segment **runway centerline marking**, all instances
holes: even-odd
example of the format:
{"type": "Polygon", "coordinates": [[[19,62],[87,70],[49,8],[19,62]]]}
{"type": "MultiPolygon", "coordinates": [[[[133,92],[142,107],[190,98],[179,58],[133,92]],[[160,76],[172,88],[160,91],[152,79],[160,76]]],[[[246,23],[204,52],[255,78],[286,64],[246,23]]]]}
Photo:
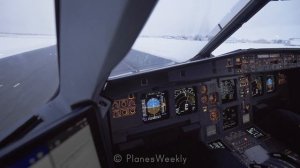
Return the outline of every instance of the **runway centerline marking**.
{"type": "Polygon", "coordinates": [[[13,87],[15,88],[19,86],[21,84],[19,83],[15,84],[13,87]]]}

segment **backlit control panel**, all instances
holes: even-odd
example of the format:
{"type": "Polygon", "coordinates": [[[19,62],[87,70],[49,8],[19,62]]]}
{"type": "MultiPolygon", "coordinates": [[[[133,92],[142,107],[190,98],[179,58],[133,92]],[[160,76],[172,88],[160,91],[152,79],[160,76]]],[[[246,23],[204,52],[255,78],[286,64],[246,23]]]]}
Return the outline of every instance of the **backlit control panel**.
{"type": "Polygon", "coordinates": [[[231,132],[227,135],[224,137],[224,141],[228,146],[232,148],[233,151],[236,151],[242,154],[246,150],[256,145],[256,141],[248,134],[244,131],[240,130],[239,131],[235,131],[231,132]]]}

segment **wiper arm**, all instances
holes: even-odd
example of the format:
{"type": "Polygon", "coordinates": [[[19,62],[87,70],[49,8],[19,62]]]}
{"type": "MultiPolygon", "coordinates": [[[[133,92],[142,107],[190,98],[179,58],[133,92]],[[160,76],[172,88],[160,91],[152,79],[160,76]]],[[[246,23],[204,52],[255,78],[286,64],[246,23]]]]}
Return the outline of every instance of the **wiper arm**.
{"type": "Polygon", "coordinates": [[[207,43],[197,55],[193,58],[190,60],[192,61],[204,58],[208,56],[221,44],[229,37],[235,32],[245,23],[261,9],[271,0],[252,0],[243,8],[223,27],[219,25],[217,25],[217,27],[220,31],[207,43]]]}

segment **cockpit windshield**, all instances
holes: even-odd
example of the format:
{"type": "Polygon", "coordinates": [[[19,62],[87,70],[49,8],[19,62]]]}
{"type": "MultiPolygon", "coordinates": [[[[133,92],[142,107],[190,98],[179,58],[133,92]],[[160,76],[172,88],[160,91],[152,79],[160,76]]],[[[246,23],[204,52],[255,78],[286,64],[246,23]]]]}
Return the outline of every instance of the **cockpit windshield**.
{"type": "MultiPolygon", "coordinates": [[[[188,61],[200,52],[203,47],[224,27],[251,1],[249,0],[228,0],[224,1],[212,0],[189,0],[185,1],[177,0],[160,0],[156,6],[140,34],[136,40],[130,51],[127,55],[112,72],[110,76],[113,77],[128,75],[153,69],[163,68],[172,65],[188,61]]],[[[237,49],[256,48],[279,48],[299,46],[300,36],[300,20],[297,18],[300,14],[296,7],[300,5],[300,1],[293,0],[289,1],[272,1],[268,4],[211,54],[217,56],[237,49]]]]}
{"type": "Polygon", "coordinates": [[[216,49],[212,54],[216,56],[239,49],[260,48],[300,48],[300,21],[297,16],[300,16],[300,11],[297,6],[300,6],[300,1],[296,0],[292,0],[288,1],[271,1],[260,11],[255,15],[238,30],[228,39],[216,49]]]}

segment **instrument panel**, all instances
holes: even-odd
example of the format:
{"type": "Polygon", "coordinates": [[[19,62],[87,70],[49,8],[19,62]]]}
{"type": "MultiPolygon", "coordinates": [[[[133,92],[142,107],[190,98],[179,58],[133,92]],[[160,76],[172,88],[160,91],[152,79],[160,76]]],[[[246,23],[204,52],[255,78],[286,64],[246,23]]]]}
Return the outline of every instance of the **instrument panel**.
{"type": "Polygon", "coordinates": [[[222,113],[223,119],[223,130],[227,130],[235,127],[238,126],[238,106],[231,106],[233,107],[228,107],[224,109],[222,113]]]}
{"type": "Polygon", "coordinates": [[[225,80],[222,80],[220,84],[221,93],[222,97],[221,96],[222,103],[226,103],[234,101],[237,99],[237,93],[236,84],[236,80],[234,79],[229,79],[225,80]]]}
{"type": "Polygon", "coordinates": [[[195,89],[191,87],[187,88],[183,88],[175,89],[174,92],[175,106],[175,110],[177,115],[180,115],[188,113],[195,112],[196,110],[196,100],[195,89]]]}
{"type": "Polygon", "coordinates": [[[152,121],[166,118],[168,117],[168,113],[166,103],[167,105],[167,96],[166,92],[163,92],[157,91],[155,92],[150,92],[142,95],[141,97],[141,101],[143,117],[142,118],[144,122],[152,121]]]}
{"type": "Polygon", "coordinates": [[[275,79],[274,75],[268,75],[266,78],[265,84],[266,92],[269,93],[274,92],[275,88],[275,79]]]}
{"type": "Polygon", "coordinates": [[[138,137],[139,133],[158,130],[164,127],[184,122],[190,125],[198,125],[201,133],[201,138],[205,141],[211,141],[221,136],[231,130],[250,125],[253,121],[252,116],[253,108],[259,100],[267,99],[278,95],[278,90],[287,84],[286,71],[292,68],[300,67],[300,51],[287,53],[276,52],[274,53],[268,50],[266,51],[239,52],[213,59],[201,61],[191,64],[181,65],[176,67],[135,76],[131,76],[125,79],[118,79],[110,81],[106,90],[106,96],[114,100],[112,109],[111,126],[113,138],[115,144],[131,141],[127,137],[138,137]],[[127,106],[121,103],[126,100],[129,101],[127,106]],[[122,85],[122,90],[115,89],[122,85]]]}
{"type": "Polygon", "coordinates": [[[118,118],[127,116],[134,115],[136,114],[136,110],[135,97],[131,95],[127,98],[121,99],[117,99],[113,101],[112,106],[112,110],[111,108],[112,114],[112,118],[118,118]]]}
{"type": "Polygon", "coordinates": [[[264,93],[263,86],[263,77],[261,76],[254,76],[252,81],[251,82],[252,89],[251,93],[253,97],[258,96],[264,95],[262,94],[264,93]]]}

